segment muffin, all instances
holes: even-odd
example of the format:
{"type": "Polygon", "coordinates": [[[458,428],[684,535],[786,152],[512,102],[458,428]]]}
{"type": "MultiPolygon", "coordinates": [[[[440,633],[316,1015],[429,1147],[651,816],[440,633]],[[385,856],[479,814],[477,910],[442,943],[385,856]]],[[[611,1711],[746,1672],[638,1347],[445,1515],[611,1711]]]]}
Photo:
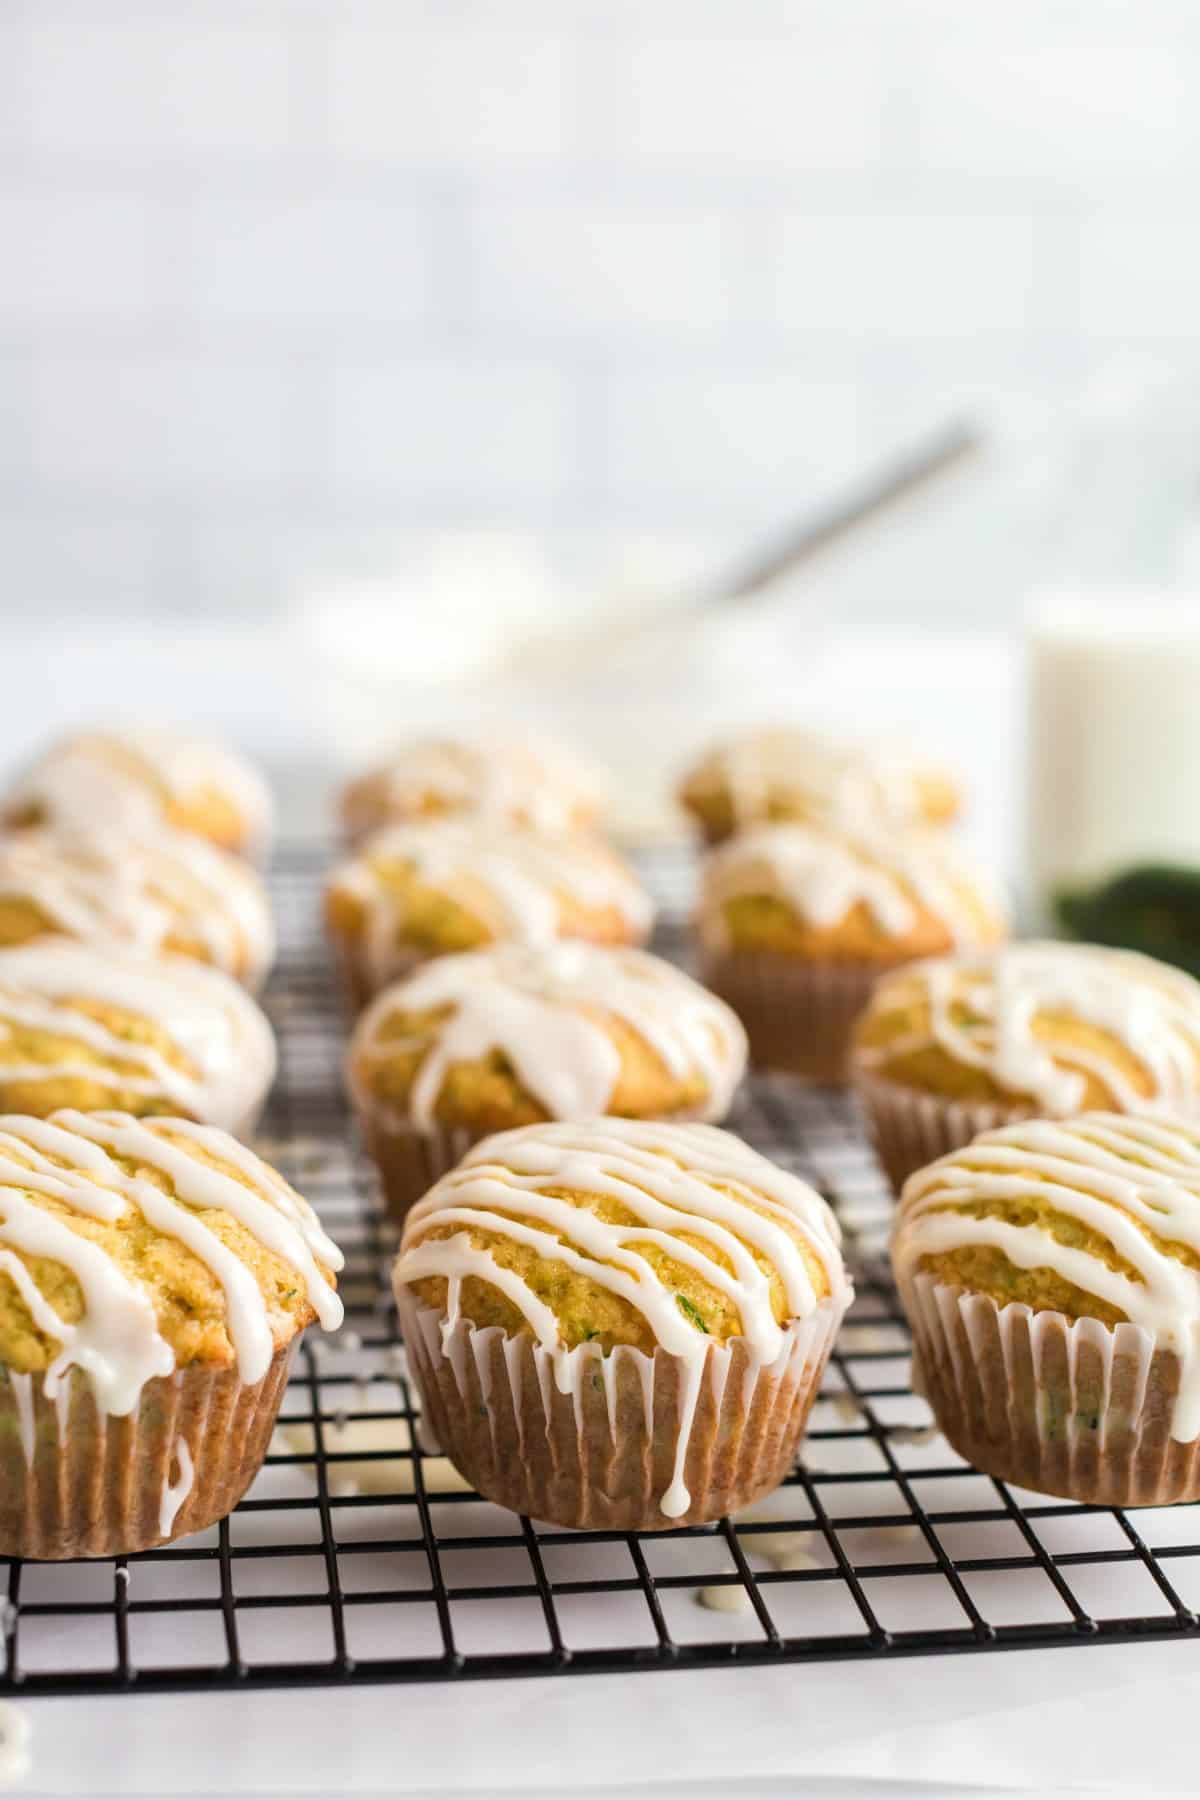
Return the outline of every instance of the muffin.
{"type": "Polygon", "coordinates": [[[377,1164],[389,1209],[399,1218],[474,1142],[496,1131],[536,1122],[613,1114],[636,1119],[719,1119],[725,1115],[746,1063],[745,1034],[731,1010],[672,965],[642,951],[564,942],[536,949],[512,945],[437,959],[380,994],[361,1019],[351,1041],[347,1066],[348,1085],[369,1154],[377,1164]]]}
{"type": "Polygon", "coordinates": [[[740,830],[765,822],[847,825],[879,823],[893,828],[945,824],[959,812],[962,800],[958,785],[947,771],[900,749],[838,741],[808,729],[762,729],[711,750],[690,769],[680,787],[679,800],[709,843],[718,842],[740,830]]]}
{"type": "Polygon", "coordinates": [[[146,829],[161,824],[205,838],[222,849],[242,855],[262,856],[267,847],[273,819],[270,793],[257,769],[231,751],[164,731],[93,731],[77,733],[49,747],[12,785],[0,805],[0,817],[9,828],[49,825],[146,829]]]}
{"type": "Polygon", "coordinates": [[[229,976],[183,957],[152,957],[129,948],[49,940],[23,948],[0,950],[0,1112],[44,1117],[60,1109],[117,1110],[140,1116],[173,1114],[240,1133],[253,1130],[275,1071],[274,1033],[258,1006],[229,976]]]}
{"type": "Polygon", "coordinates": [[[845,1080],[851,1031],[879,976],[904,963],[962,945],[988,944],[1004,935],[1004,915],[998,901],[941,833],[860,827],[853,831],[797,825],[766,825],[740,834],[709,854],[703,867],[697,922],[703,979],[734,1006],[747,1028],[753,1061],[833,1084],[845,1080]]]}
{"type": "Polygon", "coordinates": [[[630,1531],[703,1524],[749,1505],[782,1482],[791,1467],[838,1323],[852,1297],[833,1215],[815,1191],[727,1133],[708,1126],[609,1119],[537,1125],[501,1134],[477,1146],[410,1214],[393,1276],[403,1334],[428,1419],[446,1455],[480,1494],[519,1513],[573,1528],[630,1531]]]}
{"type": "Polygon", "coordinates": [[[640,943],[646,939],[652,919],[651,902],[631,870],[599,840],[577,834],[552,834],[511,827],[478,817],[458,815],[389,829],[375,834],[333,873],[325,892],[325,917],[349,1001],[357,1008],[389,982],[431,956],[480,948],[502,940],[542,946],[567,937],[611,944],[640,943]]]}
{"type": "Polygon", "coordinates": [[[991,1131],[912,1177],[903,1189],[892,1251],[896,1278],[914,1336],[920,1385],[953,1448],[978,1469],[1029,1489],[1111,1507],[1200,1499],[1200,1132],[1194,1123],[1097,1111],[1069,1121],[1028,1120],[991,1131]]]}
{"type": "Polygon", "coordinates": [[[599,777],[557,746],[496,734],[482,734],[472,738],[421,738],[401,746],[392,756],[353,780],[342,793],[341,816],[346,833],[354,842],[386,825],[453,813],[478,813],[492,820],[557,832],[584,829],[596,823],[603,808],[603,784],[599,777]]]}
{"type": "Polygon", "coordinates": [[[269,904],[262,881],[249,865],[190,834],[159,828],[149,830],[39,829],[0,837],[0,949],[18,946],[48,937],[62,936],[98,944],[124,944],[148,952],[172,952],[214,965],[255,990],[262,984],[274,955],[274,935],[269,904]]]}
{"type": "Polygon", "coordinates": [[[897,1190],[914,1170],[971,1141],[980,1131],[1031,1116],[1064,1117],[1095,1109],[1193,1115],[1200,1109],[1200,981],[1137,953],[1085,945],[1033,942],[923,962],[895,972],[879,983],[856,1029],[851,1061],[853,1076],[881,1162],[897,1190]]]}
{"type": "Polygon", "coordinates": [[[332,1278],[342,1259],[306,1203],[267,1165],[219,1129],[185,1121],[66,1110],[43,1119],[4,1117],[0,1152],[0,1555],[48,1559],[131,1554],[211,1525],[234,1507],[262,1464],[299,1335],[313,1320],[334,1329],[343,1316],[332,1278]]]}

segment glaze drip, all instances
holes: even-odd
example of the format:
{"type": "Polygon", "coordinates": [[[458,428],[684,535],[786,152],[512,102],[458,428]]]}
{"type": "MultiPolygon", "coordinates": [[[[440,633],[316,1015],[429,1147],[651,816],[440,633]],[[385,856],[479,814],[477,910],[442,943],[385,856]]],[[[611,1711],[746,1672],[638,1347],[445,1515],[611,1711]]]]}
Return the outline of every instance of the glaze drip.
{"type": "Polygon", "coordinates": [[[901,828],[919,823],[923,816],[920,764],[910,753],[880,745],[846,744],[807,730],[778,728],[753,733],[709,754],[697,774],[709,782],[719,782],[728,793],[735,822],[740,826],[767,818],[781,801],[791,804],[799,816],[838,827],[850,827],[877,822],[901,828]]]}
{"type": "Polygon", "coordinates": [[[556,746],[496,734],[474,740],[420,739],[403,746],[382,768],[384,800],[379,819],[415,817],[426,811],[468,811],[496,820],[520,820],[549,832],[568,830],[599,809],[602,797],[598,779],[556,746]]]}
{"type": "Polygon", "coordinates": [[[918,1274],[922,1258],[980,1245],[1000,1252],[1018,1269],[1048,1269],[1084,1293],[1094,1295],[1178,1355],[1182,1371],[1171,1424],[1172,1436],[1186,1443],[1200,1436],[1200,1271],[1169,1252],[1177,1244],[1200,1259],[1200,1133],[1181,1122],[1115,1113],[1088,1113],[1068,1122],[1028,1121],[988,1133],[912,1177],[904,1188],[893,1247],[893,1263],[902,1286],[918,1274]],[[1020,1223],[1003,1213],[980,1216],[958,1208],[1008,1201],[1016,1208],[1034,1200],[1096,1235],[1097,1247],[1063,1243],[1039,1221],[1020,1223]],[[1132,1275],[1108,1265],[1103,1249],[1128,1266],[1132,1275]]]}
{"type": "Polygon", "coordinates": [[[661,1503],[666,1516],[679,1517],[690,1505],[683,1475],[694,1412],[712,1343],[683,1312],[676,1296],[638,1247],[654,1247],[697,1272],[733,1302],[754,1370],[771,1367],[788,1354],[788,1326],[773,1315],[769,1274],[756,1261],[755,1251],[778,1273],[790,1320],[807,1318],[821,1302],[803,1255],[784,1224],[798,1228],[824,1270],[831,1301],[843,1309],[851,1297],[839,1250],[840,1233],[832,1212],[808,1184],[772,1165],[732,1135],[705,1125],[676,1125],[604,1119],[530,1127],[498,1135],[481,1143],[411,1211],[393,1277],[398,1292],[432,1276],[448,1282],[442,1342],[448,1342],[458,1325],[463,1280],[473,1276],[492,1284],[512,1302],[549,1358],[558,1391],[574,1395],[595,1345],[566,1346],[555,1312],[518,1272],[502,1266],[491,1249],[471,1244],[472,1228],[525,1246],[621,1297],[642,1315],[657,1345],[683,1361],[685,1379],[672,1482],[661,1503]],[[564,1189],[611,1198],[632,1216],[633,1224],[610,1222],[562,1197],[564,1189]],[[450,1237],[429,1238],[430,1227],[456,1226],[450,1237]]]}
{"type": "Polygon", "coordinates": [[[1102,1081],[1112,1105],[1125,1110],[1169,1111],[1195,1105],[1200,1097],[1200,983],[1184,973],[1136,953],[1091,946],[1047,942],[1017,944],[992,953],[933,960],[909,966],[895,982],[881,984],[872,1003],[872,1019],[886,1021],[890,1009],[909,1011],[914,988],[928,1009],[928,1029],[860,1046],[858,1057],[868,1067],[935,1046],[962,1064],[983,1070],[1004,1090],[1031,1098],[1042,1112],[1064,1116],[1079,1110],[1087,1095],[1086,1072],[1102,1081]],[[1140,1064],[1151,1089],[1143,1095],[1111,1050],[1040,1037],[1038,1025],[1050,1013],[1081,1021],[1102,1031],[1140,1064]]]}
{"type": "Polygon", "coordinates": [[[255,986],[267,972],[275,946],[267,897],[257,876],[240,860],[191,835],[161,826],[136,832],[91,827],[66,830],[33,830],[0,839],[0,898],[31,901],[47,922],[47,935],[60,934],[87,942],[131,944],[144,951],[160,951],[171,937],[198,942],[209,962],[255,986]]]}
{"type": "Polygon", "coordinates": [[[723,1117],[746,1064],[745,1032],[730,1008],[675,967],[645,952],[562,942],[536,951],[513,945],[435,960],[379,996],[364,1016],[355,1037],[352,1058],[356,1082],[408,1041],[385,1037],[382,1029],[393,1015],[450,1008],[418,1070],[410,1098],[410,1115],[419,1128],[430,1129],[447,1072],[454,1064],[481,1059],[498,1049],[509,1059],[523,1084],[552,1117],[585,1117],[606,1112],[621,1074],[620,1052],[601,1022],[606,1015],[621,1020],[655,1052],[671,1075],[680,1080],[701,1076],[707,1090],[702,1116],[723,1117]]]}
{"type": "Polygon", "coordinates": [[[339,1269],[343,1260],[306,1203],[253,1154],[217,1129],[179,1120],[140,1121],[120,1113],[85,1114],[66,1110],[46,1120],[0,1115],[0,1266],[12,1278],[37,1328],[61,1345],[43,1380],[46,1397],[56,1399],[72,1366],[88,1376],[101,1410],[120,1416],[134,1411],[146,1382],[175,1369],[175,1354],[160,1332],[149,1290],[119,1268],[103,1247],[71,1227],[70,1213],[111,1223],[135,1208],[161,1233],[178,1239],[209,1268],[225,1292],[228,1330],[242,1380],[254,1384],[267,1372],[275,1342],[267,1300],[251,1272],[205,1223],[204,1214],[217,1208],[237,1219],[256,1241],[294,1267],[323,1326],[332,1330],[341,1322],[342,1306],[321,1268],[339,1269]],[[84,1315],[74,1324],[58,1317],[24,1258],[43,1258],[62,1265],[76,1278],[84,1296],[84,1315]],[[161,1174],[172,1186],[170,1193],[127,1165],[161,1174]],[[36,1203],[39,1195],[67,1209],[67,1214],[36,1203]],[[192,1152],[189,1145],[226,1165],[221,1169],[192,1152]]]}
{"type": "Polygon", "coordinates": [[[898,835],[869,824],[858,824],[852,832],[835,833],[799,824],[754,826],[714,851],[707,857],[702,878],[701,920],[712,940],[729,941],[723,907],[740,897],[768,895],[781,899],[807,924],[819,928],[837,927],[860,903],[884,935],[900,939],[918,923],[918,907],[941,922],[954,941],[968,941],[979,934],[981,904],[998,917],[1003,912],[993,896],[983,893],[977,876],[968,870],[941,834],[914,831],[898,835]]]}
{"type": "Polygon", "coordinates": [[[221,972],[180,956],[150,957],[116,945],[103,948],[61,940],[0,951],[0,1083],[27,1086],[74,1078],[135,1094],[208,1123],[235,1130],[256,1112],[276,1069],[274,1038],[265,1017],[243,989],[221,972]],[[85,1002],[100,1002],[153,1025],[174,1045],[176,1059],[101,1022],[84,1009],[85,1002]],[[41,1060],[15,1048],[14,1036],[26,1030],[52,1034],[57,1041],[77,1048],[77,1059],[41,1060]]]}
{"type": "Polygon", "coordinates": [[[273,823],[269,791],[259,774],[241,758],[224,749],[160,731],[82,732],[52,747],[20,778],[5,799],[11,812],[35,806],[49,824],[75,829],[147,830],[161,823],[165,802],[185,802],[209,789],[227,796],[238,809],[248,848],[264,849],[273,823]]]}
{"type": "Polygon", "coordinates": [[[192,1488],[195,1474],[193,1460],[186,1439],[181,1436],[175,1446],[173,1457],[178,1472],[173,1482],[168,1469],[168,1478],[164,1484],[160,1507],[159,1524],[160,1536],[165,1539],[170,1535],[179,1512],[192,1488]]]}
{"type": "Polygon", "coordinates": [[[582,836],[517,830],[487,819],[451,817],[425,823],[392,827],[370,838],[360,854],[334,873],[330,887],[357,897],[367,916],[364,946],[373,981],[380,984],[393,971],[405,928],[405,894],[386,878],[387,865],[408,864],[420,884],[438,888],[483,920],[495,938],[531,945],[552,944],[560,934],[563,899],[594,912],[613,910],[627,923],[631,936],[645,936],[653,919],[649,899],[631,872],[604,846],[582,836]]]}

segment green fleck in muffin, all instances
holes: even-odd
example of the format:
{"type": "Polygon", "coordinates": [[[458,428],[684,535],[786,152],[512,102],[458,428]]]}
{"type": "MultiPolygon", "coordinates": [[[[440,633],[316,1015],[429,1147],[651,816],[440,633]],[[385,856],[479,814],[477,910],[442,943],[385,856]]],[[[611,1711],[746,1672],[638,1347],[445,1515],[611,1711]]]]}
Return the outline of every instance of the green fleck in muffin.
{"type": "Polygon", "coordinates": [[[359,1021],[348,1053],[348,1083],[368,1148],[379,1168],[389,1208],[399,1217],[478,1138],[528,1122],[611,1114],[634,1118],[723,1118],[745,1067],[745,1034],[731,1009],[672,965],[642,951],[563,942],[538,949],[512,945],[435,960],[382,993],[359,1021]]]}
{"type": "Polygon", "coordinates": [[[975,1467],[1026,1488],[1105,1506],[1157,1505],[1200,1498],[1200,1131],[1182,1121],[1108,1112],[1063,1121],[1027,1120],[988,1132],[909,1178],[901,1197],[892,1252],[897,1282],[913,1331],[922,1390],[948,1440],[975,1467]]]}
{"type": "Polygon", "coordinates": [[[305,1202],[268,1166],[221,1130],[180,1119],[63,1111],[45,1119],[4,1117],[0,1148],[0,1554],[46,1559],[129,1554],[209,1525],[233,1509],[265,1456],[298,1335],[315,1319],[332,1329],[342,1318],[332,1276],[342,1259],[305,1202]]]}
{"type": "Polygon", "coordinates": [[[779,1484],[790,1467],[838,1324],[851,1298],[833,1215],[814,1191],[725,1132],[702,1125],[607,1119],[528,1126],[481,1142],[409,1215],[393,1277],[405,1340],[430,1421],[451,1461],[482,1495],[512,1509],[568,1527],[631,1530],[700,1524],[747,1505],[779,1484]]]}

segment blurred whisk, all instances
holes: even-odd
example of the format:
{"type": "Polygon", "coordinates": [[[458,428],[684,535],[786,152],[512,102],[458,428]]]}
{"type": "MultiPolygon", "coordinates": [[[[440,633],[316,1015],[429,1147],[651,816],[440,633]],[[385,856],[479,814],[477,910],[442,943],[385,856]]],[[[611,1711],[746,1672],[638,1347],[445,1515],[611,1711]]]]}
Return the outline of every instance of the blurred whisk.
{"type": "Polygon", "coordinates": [[[979,428],[968,420],[952,420],[933,435],[884,465],[841,498],[827,504],[739,562],[727,576],[716,582],[703,598],[713,604],[751,598],[886,511],[910,497],[975,454],[985,440],[979,428]]]}

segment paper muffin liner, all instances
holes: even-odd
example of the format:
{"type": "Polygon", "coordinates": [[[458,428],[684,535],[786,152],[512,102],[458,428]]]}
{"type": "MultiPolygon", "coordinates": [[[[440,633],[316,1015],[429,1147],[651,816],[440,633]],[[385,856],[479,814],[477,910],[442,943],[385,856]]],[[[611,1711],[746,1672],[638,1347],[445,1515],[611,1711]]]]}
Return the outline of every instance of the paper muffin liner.
{"type": "Polygon", "coordinates": [[[99,1409],[89,1380],[74,1369],[53,1401],[45,1396],[43,1376],[0,1372],[0,1556],[47,1560],[132,1554],[205,1528],[227,1515],[239,1502],[262,1465],[281,1404],[297,1339],[277,1350],[261,1382],[243,1384],[236,1370],[192,1365],[147,1382],[136,1411],[120,1418],[99,1409]]]}
{"type": "Polygon", "coordinates": [[[973,1467],[1021,1487],[1084,1503],[1111,1506],[1161,1505],[1200,1499],[1200,1440],[1183,1444],[1170,1435],[1182,1367],[1174,1351],[1157,1346],[1153,1333],[1125,1321],[1112,1328],[1088,1317],[1073,1322],[1060,1313],[1036,1312],[1019,1302],[1004,1305],[920,1274],[900,1284],[914,1339],[914,1387],[925,1396],[946,1439],[973,1467]]]}
{"type": "Polygon", "coordinates": [[[467,1127],[434,1125],[428,1130],[419,1130],[407,1122],[396,1122],[359,1104],[358,1119],[367,1154],[376,1167],[387,1212],[398,1223],[402,1223],[412,1206],[445,1174],[457,1165],[473,1145],[492,1134],[467,1127]]]}
{"type": "Polygon", "coordinates": [[[826,1085],[843,1085],[848,1079],[848,1059],[853,1029],[879,979],[894,965],[861,961],[818,961],[772,952],[731,949],[704,952],[701,961],[700,980],[735,1009],[747,1030],[752,1061],[759,1066],[792,1072],[826,1085]]]}
{"type": "Polygon", "coordinates": [[[898,1194],[909,1176],[937,1159],[969,1144],[979,1133],[1018,1122],[1032,1116],[1030,1107],[958,1100],[914,1089],[856,1068],[851,1061],[852,1083],[864,1113],[867,1130],[879,1161],[894,1191],[898,1194]]]}
{"type": "Polygon", "coordinates": [[[386,987],[406,977],[429,958],[414,949],[397,948],[389,959],[387,974],[381,979],[374,969],[360,941],[346,934],[330,932],[338,988],[347,1017],[354,1019],[386,987]]]}
{"type": "Polygon", "coordinates": [[[705,812],[695,807],[689,809],[692,823],[705,848],[715,848],[735,835],[738,829],[738,822],[726,814],[709,811],[705,812]]]}
{"type": "Polygon", "coordinates": [[[777,1487],[790,1471],[849,1294],[821,1302],[811,1315],[789,1327],[780,1356],[770,1366],[756,1367],[744,1339],[709,1346],[683,1464],[686,1507],[670,1517],[661,1506],[673,1480],[687,1385],[685,1360],[660,1348],[653,1355],[622,1345],[605,1355],[596,1344],[583,1344],[570,1354],[571,1388],[565,1394],[556,1385],[553,1358],[527,1333],[509,1336],[499,1327],[478,1328],[464,1319],[445,1330],[443,1317],[401,1286],[396,1297],[410,1365],[420,1389],[428,1429],[460,1473],[487,1499],[533,1518],[576,1529],[659,1530],[702,1524],[744,1508],[777,1487]]]}

